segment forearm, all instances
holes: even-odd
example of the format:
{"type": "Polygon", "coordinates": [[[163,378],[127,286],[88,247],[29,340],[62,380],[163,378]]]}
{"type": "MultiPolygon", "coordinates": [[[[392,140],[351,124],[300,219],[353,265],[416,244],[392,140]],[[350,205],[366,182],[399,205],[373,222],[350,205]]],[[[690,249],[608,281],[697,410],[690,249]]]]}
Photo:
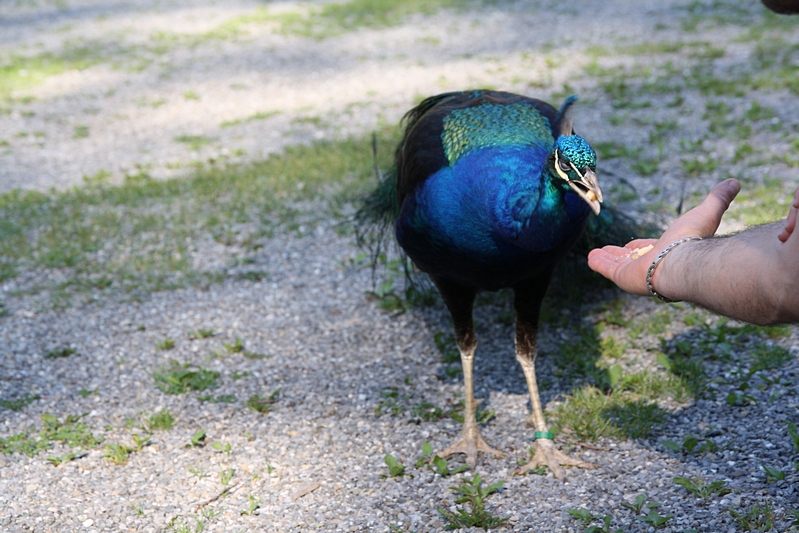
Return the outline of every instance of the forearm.
{"type": "Polygon", "coordinates": [[[779,241],[778,236],[784,226],[784,222],[751,228],[736,235],[686,242],[669,253],[656,268],[652,282],[657,292],[671,299],[689,301],[724,315],[754,323],[765,324],[799,321],[799,265],[795,260],[799,251],[799,234],[785,242],[779,241]]]}

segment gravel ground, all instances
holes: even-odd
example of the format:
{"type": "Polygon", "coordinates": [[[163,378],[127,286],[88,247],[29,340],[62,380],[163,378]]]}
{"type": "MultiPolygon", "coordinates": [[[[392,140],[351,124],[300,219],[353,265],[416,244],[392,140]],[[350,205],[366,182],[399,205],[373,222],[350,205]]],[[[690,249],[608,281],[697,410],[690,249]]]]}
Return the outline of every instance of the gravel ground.
{"type": "MultiPolygon", "coordinates": [[[[454,420],[420,421],[407,408],[425,401],[443,407],[457,402],[460,381],[445,378],[433,335],[451,329],[442,304],[392,317],[365,295],[373,287],[369,271],[345,267],[358,252],[351,237],[338,235],[332,222],[300,236],[278,234],[257,251],[254,264],[270,274],[260,282],[230,279],[209,288],[157,293],[141,302],[108,302],[58,311],[43,310],[10,280],[0,290],[8,314],[0,318],[0,399],[41,396],[21,411],[0,410],[0,438],[42,426],[41,415],[78,415],[106,443],[132,444],[142,418],[166,408],[178,419],[174,429],[153,432],[149,443],[120,466],[106,460],[102,447],[89,447],[75,459],[55,468],[44,457],[69,453],[65,445],[34,456],[0,455],[0,531],[391,531],[441,531],[446,525],[436,508],[456,508],[450,487],[465,475],[445,478],[414,465],[425,441],[441,450],[459,434],[454,420]],[[198,401],[199,393],[167,396],[154,387],[152,373],[172,360],[220,372],[216,396],[235,395],[235,403],[198,401]],[[272,411],[263,415],[243,406],[248,397],[278,392],[272,411]],[[407,477],[387,478],[383,457],[390,452],[409,468],[407,477]],[[386,391],[396,391],[403,414],[376,413],[386,391]],[[188,330],[213,329],[212,337],[191,340],[188,330]],[[206,431],[205,446],[188,444],[198,429],[206,431]],[[67,346],[76,351],[66,358],[44,357],[67,346]],[[169,351],[155,346],[166,337],[176,342],[169,351]],[[226,494],[220,472],[233,472],[226,494]],[[245,352],[226,350],[241,338],[245,352]],[[247,515],[251,497],[260,501],[258,509],[247,515]]],[[[606,139],[610,104],[595,96],[597,82],[574,74],[590,63],[586,47],[642,44],[683,38],[686,2],[574,1],[553,6],[532,1],[413,17],[404,25],[377,30],[363,29],[322,40],[282,35],[268,25],[249,24],[242,36],[155,48],[153,34],[179,32],[188,40],[265,4],[257,2],[61,0],[0,2],[0,60],[88,45],[102,55],[93,66],[52,76],[0,114],[0,191],[63,189],[103,170],[116,182],[141,168],[158,178],[179,177],[207,160],[255,161],[293,144],[361,135],[382,124],[396,122],[418,95],[487,84],[535,95],[534,81],[549,76],[547,96],[565,83],[589,98],[577,120],[584,137],[606,139]],[[210,141],[195,150],[175,140],[182,135],[203,136],[210,141]],[[548,65],[535,54],[557,46],[559,63],[548,65]],[[260,112],[266,117],[221,127],[260,112]]],[[[755,343],[735,344],[731,363],[708,365],[715,395],[674,407],[666,425],[651,438],[570,446],[571,452],[598,465],[594,470],[572,470],[565,484],[546,476],[512,477],[532,435],[524,420],[527,410],[526,385],[512,354],[512,327],[497,321],[498,303],[478,308],[477,393],[497,415],[482,429],[489,443],[508,452],[504,458],[482,457],[476,471],[489,483],[505,480],[504,490],[486,500],[492,514],[509,518],[507,531],[585,531],[565,510],[586,507],[598,515],[613,514],[613,527],[629,533],[654,530],[621,505],[642,493],[673,518],[662,531],[734,532],[740,530],[726,509],[770,503],[778,519],[772,531],[790,530],[789,510],[799,508],[795,455],[785,424],[799,421],[795,384],[799,371],[799,336],[795,329],[776,342],[790,351],[791,361],[767,373],[771,386],[749,390],[750,405],[730,407],[725,400],[755,343]],[[733,493],[701,500],[672,482],[675,476],[725,481],[733,493]],[[659,443],[664,439],[679,441],[688,433],[712,438],[721,448],[713,453],[676,454],[659,443]],[[762,464],[784,469],[787,479],[768,483],[762,464]]],[[[556,402],[576,384],[559,374],[551,356],[570,330],[546,325],[542,330],[540,376],[544,404],[556,402]]],[[[742,29],[721,24],[701,37],[727,49],[725,60],[744,63],[755,45],[734,40],[742,29]]],[[[679,154],[664,162],[658,177],[661,199],[675,206],[683,189],[679,154]]],[[[780,111],[776,123],[796,131],[799,114],[794,95],[777,91],[763,94],[763,102],[780,111]]],[[[689,308],[677,308],[666,340],[696,342],[701,331],[682,320],[689,308]]],[[[649,316],[665,308],[647,300],[622,297],[625,317],[649,316]]],[[[607,185],[618,185],[629,170],[621,158],[604,165],[607,185]]],[[[708,127],[699,117],[670,111],[688,133],[708,127]]],[[[688,183],[689,190],[704,190],[722,175],[711,173],[688,183]]],[[[207,262],[225,264],[228,252],[209,248],[207,262]]],[[[642,348],[628,355],[652,366],[655,355],[642,348]]],[[[630,176],[626,182],[642,190],[656,177],[630,176]]],[[[613,129],[621,143],[642,133],[613,129]]],[[[767,171],[786,180],[790,169],[776,166],[767,171]]],[[[296,2],[274,2],[269,9],[291,10],[296,2]]],[[[657,346],[655,335],[644,334],[639,346],[657,346]]],[[[764,128],[751,142],[771,138],[764,128]]]]}

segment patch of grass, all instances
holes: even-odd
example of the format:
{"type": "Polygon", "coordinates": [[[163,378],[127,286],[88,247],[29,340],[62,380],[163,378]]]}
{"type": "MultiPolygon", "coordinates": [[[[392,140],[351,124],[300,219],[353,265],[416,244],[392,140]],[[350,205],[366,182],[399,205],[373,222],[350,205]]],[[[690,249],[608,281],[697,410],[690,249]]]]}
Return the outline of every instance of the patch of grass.
{"type": "Polygon", "coordinates": [[[738,207],[736,214],[738,218],[748,225],[758,225],[784,219],[787,215],[793,191],[788,183],[779,178],[765,176],[761,184],[747,183],[743,186],[742,192],[736,200],[738,207]]]}
{"type": "Polygon", "coordinates": [[[209,388],[216,388],[218,385],[217,381],[220,375],[218,371],[213,371],[201,368],[193,369],[187,364],[182,365],[173,361],[170,365],[159,369],[153,373],[153,378],[157,387],[166,394],[182,394],[191,391],[203,391],[209,388]]]}
{"type": "Polygon", "coordinates": [[[159,350],[165,351],[170,350],[176,346],[174,339],[167,337],[162,340],[157,342],[155,346],[159,350]]]}
{"type": "Polygon", "coordinates": [[[164,409],[147,416],[145,420],[146,426],[150,432],[156,430],[167,431],[173,428],[176,423],[176,421],[172,414],[168,410],[164,409]]]}
{"type": "Polygon", "coordinates": [[[571,509],[567,511],[571,516],[581,521],[583,526],[587,528],[585,533],[625,533],[620,529],[611,529],[611,525],[613,518],[611,515],[607,514],[603,516],[593,515],[590,510],[584,508],[579,509],[571,509]],[[590,526],[596,520],[602,520],[601,525],[590,526]]]}
{"type": "Polygon", "coordinates": [[[71,347],[64,347],[62,348],[54,349],[44,355],[45,359],[50,359],[65,358],[76,354],[78,349],[71,347]]]}
{"type": "Polygon", "coordinates": [[[390,454],[386,454],[384,457],[384,462],[388,468],[389,472],[388,476],[383,475],[383,477],[398,477],[406,475],[406,467],[397,461],[397,460],[394,456],[390,454]]]}
{"type": "Polygon", "coordinates": [[[175,141],[186,145],[186,147],[193,151],[196,151],[207,145],[212,143],[215,139],[209,137],[196,135],[182,135],[175,138],[175,141]]]}
{"type": "Polygon", "coordinates": [[[260,395],[251,395],[245,404],[248,407],[256,412],[265,414],[270,412],[276,402],[277,402],[280,390],[277,390],[268,396],[264,397],[260,395]]]}
{"type": "Polygon", "coordinates": [[[661,444],[675,452],[689,454],[696,452],[700,454],[707,453],[716,453],[719,449],[718,445],[709,439],[703,439],[689,434],[684,436],[681,444],[670,440],[665,440],[661,441],[661,444]]]}
{"type": "Polygon", "coordinates": [[[35,394],[33,395],[28,395],[11,400],[0,400],[0,407],[11,410],[17,412],[21,411],[25,407],[30,404],[34,401],[41,399],[41,395],[35,394]]]}
{"type": "Polygon", "coordinates": [[[220,403],[227,403],[225,404],[235,403],[237,399],[235,395],[218,395],[208,394],[206,395],[198,396],[197,400],[201,402],[220,403]]]}
{"type": "Polygon", "coordinates": [[[674,477],[674,483],[685,488],[700,498],[705,499],[713,495],[721,497],[732,492],[730,488],[726,487],[726,482],[722,481],[716,481],[707,483],[697,477],[690,479],[682,477],[674,477]]]}
{"type": "Polygon", "coordinates": [[[64,464],[73,460],[80,455],[80,452],[70,452],[60,455],[52,455],[47,457],[46,460],[54,466],[60,466],[64,464]]]}
{"type": "MultiPolygon", "coordinates": [[[[250,242],[267,235],[277,227],[297,228],[300,214],[294,205],[297,201],[321,200],[326,207],[303,216],[302,224],[308,226],[337,215],[345,203],[367,189],[375,178],[369,137],[293,147],[264,161],[238,166],[216,166],[200,170],[191,177],[168,180],[152,180],[145,169],[130,175],[119,185],[88,185],[84,187],[46,193],[17,190],[0,196],[0,277],[13,277],[24,268],[60,268],[64,281],[40,284],[33,292],[50,291],[52,305],[66,305],[89,298],[117,295],[136,300],[151,292],[190,286],[206,286],[224,279],[224,271],[199,271],[193,265],[194,243],[215,238],[227,245],[250,242]]],[[[394,136],[386,132],[378,138],[380,165],[387,168],[393,153],[394,136]]]]}
{"type": "Polygon", "coordinates": [[[478,527],[488,530],[503,526],[508,522],[508,518],[494,517],[485,507],[485,501],[488,496],[503,489],[504,481],[500,481],[486,487],[482,487],[482,480],[479,474],[475,474],[472,479],[464,478],[459,486],[450,488],[454,493],[461,495],[455,500],[455,504],[468,504],[469,510],[459,506],[454,512],[443,508],[436,509],[448,523],[444,529],[451,530],[465,528],[478,527]]]}
{"type": "Polygon", "coordinates": [[[249,116],[245,118],[229,120],[230,121],[223,121],[220,125],[220,127],[225,128],[234,126],[253,121],[260,120],[264,120],[278,115],[282,112],[278,110],[272,110],[274,111],[263,112],[259,112],[249,116]]]}
{"type": "Polygon", "coordinates": [[[728,508],[727,510],[742,531],[770,531],[776,518],[772,505],[768,503],[762,504],[754,504],[744,510],[740,511],[733,508],[728,508]]]}
{"type": "Polygon", "coordinates": [[[41,418],[44,423],[43,429],[40,434],[44,440],[61,442],[71,447],[91,448],[100,444],[104,438],[94,436],[89,429],[87,424],[80,421],[83,415],[68,415],[63,422],[51,414],[45,413],[41,418]]]}
{"type": "Polygon", "coordinates": [[[105,446],[104,452],[104,456],[110,463],[118,465],[126,464],[130,455],[136,451],[135,447],[114,443],[110,443],[105,446]]]}
{"type": "Polygon", "coordinates": [[[607,394],[593,386],[588,385],[578,388],[566,397],[563,403],[556,407],[554,414],[558,431],[567,429],[581,440],[594,442],[601,437],[608,437],[616,439],[629,438],[643,438],[648,436],[665,421],[667,413],[655,403],[632,394],[616,389],[607,394]]]}
{"type": "Polygon", "coordinates": [[[204,329],[200,328],[196,330],[192,330],[188,332],[188,336],[190,340],[203,339],[211,337],[215,335],[215,330],[211,329],[204,329]]]}

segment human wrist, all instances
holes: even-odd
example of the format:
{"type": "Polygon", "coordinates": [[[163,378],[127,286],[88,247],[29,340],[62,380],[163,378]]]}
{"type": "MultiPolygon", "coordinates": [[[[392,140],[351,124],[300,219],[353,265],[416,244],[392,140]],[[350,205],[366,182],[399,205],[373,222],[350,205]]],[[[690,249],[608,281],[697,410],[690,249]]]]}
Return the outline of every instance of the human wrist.
{"type": "Polygon", "coordinates": [[[654,258],[647,271],[646,284],[650,294],[668,303],[682,301],[685,297],[685,278],[682,266],[686,264],[684,256],[688,247],[703,239],[693,236],[675,240],[667,246],[654,258]]]}

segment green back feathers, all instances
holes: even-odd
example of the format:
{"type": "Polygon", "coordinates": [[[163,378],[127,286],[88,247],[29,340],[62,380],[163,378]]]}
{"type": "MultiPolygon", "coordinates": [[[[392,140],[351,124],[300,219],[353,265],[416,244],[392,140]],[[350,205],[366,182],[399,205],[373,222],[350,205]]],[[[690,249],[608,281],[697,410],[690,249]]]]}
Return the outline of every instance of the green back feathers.
{"type": "Polygon", "coordinates": [[[549,121],[533,107],[525,103],[519,103],[507,105],[495,105],[486,103],[477,106],[454,110],[444,118],[442,138],[445,154],[450,165],[454,164],[460,157],[474,150],[493,146],[526,145],[532,144],[545,146],[549,149],[554,142],[549,121]]]}

